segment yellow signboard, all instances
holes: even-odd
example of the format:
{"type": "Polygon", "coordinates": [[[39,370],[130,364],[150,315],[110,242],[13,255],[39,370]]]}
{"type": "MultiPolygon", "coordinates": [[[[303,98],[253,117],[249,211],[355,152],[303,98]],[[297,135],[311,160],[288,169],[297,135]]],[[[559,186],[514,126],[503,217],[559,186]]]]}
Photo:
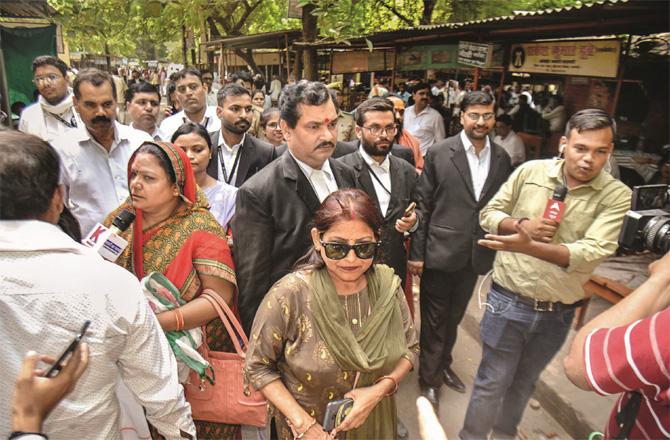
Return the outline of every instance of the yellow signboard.
{"type": "Polygon", "coordinates": [[[509,71],[517,72],[555,74],[612,78],[616,77],[618,69],[621,43],[619,40],[589,40],[587,41],[575,41],[545,42],[514,44],[511,47],[509,71]]]}

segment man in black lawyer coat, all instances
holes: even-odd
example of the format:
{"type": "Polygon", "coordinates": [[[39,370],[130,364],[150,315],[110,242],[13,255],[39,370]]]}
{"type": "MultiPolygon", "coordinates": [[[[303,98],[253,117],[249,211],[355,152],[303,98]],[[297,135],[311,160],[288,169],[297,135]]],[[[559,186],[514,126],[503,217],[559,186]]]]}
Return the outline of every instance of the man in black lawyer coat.
{"type": "Polygon", "coordinates": [[[321,83],[303,80],[285,89],[280,100],[282,130],[287,138],[288,150],[276,160],[260,171],[239,188],[237,193],[236,213],[232,221],[234,244],[233,254],[237,275],[239,312],[245,331],[249,332],[259,305],[272,284],[288,273],[298,259],[306,253],[311,245],[310,231],[314,213],[328,193],[339,189],[356,187],[354,171],[346,165],[330,158],[335,148],[337,112],[326,87],[321,83]],[[317,191],[312,175],[316,171],[324,171],[327,187],[317,191]]]}
{"type": "Polygon", "coordinates": [[[425,164],[418,186],[418,207],[422,214],[422,221],[412,240],[409,265],[411,273],[422,274],[420,298],[421,320],[421,347],[419,377],[423,395],[437,407],[441,382],[460,392],[465,392],[465,385],[451,368],[453,347],[456,341],[457,331],[479,274],[484,274],[493,266],[494,252],[478,245],[477,241],[485,235],[479,224],[479,212],[507,179],[512,170],[509,157],[502,147],[490,142],[488,135],[495,123],[494,103],[491,96],[483,92],[469,92],[462,101],[461,123],[465,129],[458,134],[430,147],[425,157],[425,164]]]}

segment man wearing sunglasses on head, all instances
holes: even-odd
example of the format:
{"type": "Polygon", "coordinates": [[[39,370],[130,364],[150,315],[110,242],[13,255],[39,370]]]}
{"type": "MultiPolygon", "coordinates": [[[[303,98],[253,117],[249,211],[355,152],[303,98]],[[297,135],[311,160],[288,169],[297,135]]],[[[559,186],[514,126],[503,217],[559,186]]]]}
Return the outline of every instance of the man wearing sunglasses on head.
{"type": "Polygon", "coordinates": [[[494,195],[510,174],[512,168],[508,154],[498,145],[491,143],[488,135],[495,125],[494,99],[487,93],[477,91],[466,94],[462,101],[460,121],[464,129],[458,134],[430,147],[425,157],[425,163],[418,187],[418,208],[424,217],[413,237],[410,254],[409,269],[412,274],[421,275],[420,308],[421,312],[421,347],[419,377],[423,395],[436,407],[439,401],[439,389],[442,383],[461,393],[465,393],[465,385],[451,368],[453,348],[455,344],[458,326],[463,316],[479,274],[484,274],[491,268],[495,252],[477,245],[477,241],[485,235],[478,222],[479,212],[494,195]]]}
{"type": "Polygon", "coordinates": [[[67,76],[68,67],[61,59],[46,55],[35,58],[32,65],[34,75],[33,82],[39,93],[38,102],[26,108],[22,113],[18,128],[22,132],[35,135],[48,142],[52,142],[66,132],[82,124],[73,106],[73,94],[67,76]]]}

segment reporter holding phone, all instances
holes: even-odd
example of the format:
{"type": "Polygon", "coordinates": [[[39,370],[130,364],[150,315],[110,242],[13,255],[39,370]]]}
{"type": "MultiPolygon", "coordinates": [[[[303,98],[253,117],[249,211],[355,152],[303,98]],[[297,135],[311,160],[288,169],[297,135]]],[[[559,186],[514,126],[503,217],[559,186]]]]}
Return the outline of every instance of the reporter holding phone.
{"type": "Polygon", "coordinates": [[[265,297],[255,317],[246,364],[246,372],[251,382],[276,407],[275,420],[279,439],[329,439],[322,426],[327,403],[345,398],[354,399],[353,407],[342,423],[331,434],[340,434],[347,439],[379,439],[396,438],[396,408],[393,396],[399,383],[413,367],[418,351],[418,342],[399,279],[388,266],[375,264],[379,242],[380,216],[373,202],[361,190],[339,190],[329,195],[315,214],[314,227],[311,231],[313,247],[298,263],[297,268],[274,285],[265,297]]]}

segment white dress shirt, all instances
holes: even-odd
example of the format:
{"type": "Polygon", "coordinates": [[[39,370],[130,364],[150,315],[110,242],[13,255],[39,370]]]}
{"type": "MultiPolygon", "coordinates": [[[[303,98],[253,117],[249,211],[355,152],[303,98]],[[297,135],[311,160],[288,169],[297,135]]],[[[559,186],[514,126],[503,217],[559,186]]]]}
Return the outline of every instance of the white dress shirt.
{"type": "Polygon", "coordinates": [[[367,154],[361,145],[359,148],[359,152],[369,167],[368,171],[373,184],[382,215],[385,218],[391,196],[391,191],[390,160],[388,154],[384,159],[384,161],[380,164],[367,154]]]}
{"type": "Polygon", "coordinates": [[[525,147],[522,139],[511,129],[509,133],[504,139],[499,135],[496,135],[493,141],[500,146],[507,152],[511,159],[511,165],[515,166],[524,162],[526,159],[525,147]]]}
{"type": "Polygon", "coordinates": [[[235,185],[240,158],[238,157],[241,153],[241,149],[246,137],[246,133],[244,133],[239,143],[230,147],[226,143],[222,131],[220,131],[219,136],[220,142],[218,152],[220,152],[219,158],[218,176],[217,180],[224,182],[230,185],[236,186],[235,185]],[[223,168],[221,165],[221,159],[223,159],[223,164],[228,175],[224,177],[223,168]]]}
{"type": "Polygon", "coordinates": [[[16,378],[26,352],[30,350],[57,358],[71,342],[87,319],[91,324],[83,339],[90,348],[89,365],[70,394],[54,408],[45,422],[43,430],[52,440],[67,439],[120,439],[119,402],[114,393],[118,376],[146,410],[147,419],[168,439],[180,439],[179,429],[195,435],[191,412],[178,379],[176,362],[158,322],[148,305],[137,279],[128,271],[104,260],[90,249],[75,242],[55,226],[45,222],[33,221],[0,221],[0,265],[3,269],[0,278],[0,334],[4,342],[0,365],[0,400],[0,438],[7,438],[11,430],[10,405],[16,378]]]}
{"type": "Polygon", "coordinates": [[[296,158],[288,148],[289,153],[297,163],[299,167],[306,177],[312,186],[320,202],[322,202],[329,194],[338,190],[338,186],[328,160],[323,163],[321,170],[315,170],[305,163],[296,158]]]}
{"type": "MultiPolygon", "coordinates": [[[[167,136],[161,131],[159,126],[157,125],[156,124],[154,131],[150,135],[153,139],[155,141],[165,141],[170,142],[171,136],[167,136]]],[[[130,127],[136,130],[145,131],[138,128],[134,127],[134,123],[130,123],[130,127]]]]}
{"type": "Polygon", "coordinates": [[[114,139],[109,152],[93,138],[86,128],[82,128],[71,132],[54,142],[53,145],[61,157],[61,178],[66,190],[66,203],[79,222],[84,236],[93,228],[95,224],[102,221],[109,213],[120,205],[129,196],[127,166],[131,155],[143,142],[153,140],[148,133],[114,122],[114,139]]]}
{"type": "Polygon", "coordinates": [[[481,192],[489,173],[491,154],[491,146],[489,137],[486,136],[485,141],[486,143],[484,148],[480,152],[478,157],[475,151],[475,147],[474,146],[463,130],[460,133],[460,137],[465,149],[473,185],[476,200],[479,200],[481,192]]]}
{"type": "MultiPolygon", "coordinates": [[[[166,137],[164,140],[169,142],[172,136],[177,129],[186,122],[193,122],[188,118],[183,109],[175,114],[163,120],[159,128],[166,137]]],[[[207,106],[203,119],[197,122],[205,127],[208,133],[213,133],[221,129],[221,122],[216,113],[216,106],[207,106]]]]}
{"type": "Polygon", "coordinates": [[[414,104],[406,109],[404,115],[404,128],[410,132],[410,133],[419,140],[421,153],[424,157],[430,146],[446,138],[444,120],[439,112],[428,106],[417,115],[414,104]]]}

